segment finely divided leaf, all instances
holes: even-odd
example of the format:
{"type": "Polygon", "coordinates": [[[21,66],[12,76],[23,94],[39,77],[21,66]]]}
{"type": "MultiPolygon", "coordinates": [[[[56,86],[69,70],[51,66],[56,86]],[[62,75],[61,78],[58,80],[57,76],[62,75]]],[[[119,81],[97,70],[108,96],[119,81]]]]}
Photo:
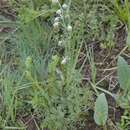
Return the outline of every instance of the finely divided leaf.
{"type": "Polygon", "coordinates": [[[104,126],[107,120],[108,116],[108,105],[107,100],[104,93],[103,93],[99,95],[95,103],[95,106],[94,119],[97,125],[104,126]]]}
{"type": "Polygon", "coordinates": [[[117,70],[118,80],[120,84],[120,86],[122,89],[129,90],[130,88],[130,69],[127,63],[124,59],[125,58],[119,57],[118,60],[118,69],[117,70]]]}

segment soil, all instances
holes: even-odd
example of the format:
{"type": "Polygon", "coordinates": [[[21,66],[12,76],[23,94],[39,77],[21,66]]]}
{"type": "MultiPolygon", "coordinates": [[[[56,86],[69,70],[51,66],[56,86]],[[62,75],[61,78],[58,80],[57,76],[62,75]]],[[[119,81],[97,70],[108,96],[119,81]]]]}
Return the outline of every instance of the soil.
{"type": "Polygon", "coordinates": [[[37,130],[36,124],[36,120],[34,116],[24,116],[26,117],[22,117],[21,120],[23,123],[24,124],[25,124],[27,130],[37,130]]]}

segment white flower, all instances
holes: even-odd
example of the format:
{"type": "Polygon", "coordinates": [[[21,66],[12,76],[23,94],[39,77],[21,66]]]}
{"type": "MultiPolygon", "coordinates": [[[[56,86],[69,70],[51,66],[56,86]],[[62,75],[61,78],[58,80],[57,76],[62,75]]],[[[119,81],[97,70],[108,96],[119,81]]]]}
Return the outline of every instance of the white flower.
{"type": "Polygon", "coordinates": [[[54,28],[58,28],[59,26],[59,22],[54,22],[53,26],[54,28]]]}
{"type": "Polygon", "coordinates": [[[68,7],[68,5],[66,4],[64,4],[63,3],[62,8],[66,10],[68,7]]]}
{"type": "Polygon", "coordinates": [[[64,42],[60,41],[58,43],[59,46],[62,46],[62,43],[64,42]]]}
{"type": "Polygon", "coordinates": [[[69,32],[73,31],[72,30],[72,26],[70,25],[68,25],[67,30],[69,32]]]}
{"type": "Polygon", "coordinates": [[[55,12],[59,15],[63,14],[62,13],[61,9],[60,9],[55,12]]]}
{"type": "Polygon", "coordinates": [[[67,57],[63,58],[63,60],[61,62],[62,65],[65,65],[68,61],[69,60],[68,57],[67,57]]]}
{"type": "Polygon", "coordinates": [[[60,17],[56,17],[54,20],[55,23],[60,21],[60,17]]]}
{"type": "Polygon", "coordinates": [[[59,30],[59,25],[60,23],[59,22],[55,22],[53,25],[54,30],[57,31],[59,30]]]}
{"type": "Polygon", "coordinates": [[[52,0],[52,4],[57,4],[58,2],[58,0],[52,0]]]}

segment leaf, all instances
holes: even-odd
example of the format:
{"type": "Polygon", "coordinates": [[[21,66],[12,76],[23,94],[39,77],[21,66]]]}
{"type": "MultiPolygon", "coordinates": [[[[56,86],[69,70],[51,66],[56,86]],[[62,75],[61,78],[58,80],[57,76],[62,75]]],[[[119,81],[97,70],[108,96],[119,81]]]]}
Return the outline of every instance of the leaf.
{"type": "Polygon", "coordinates": [[[130,69],[127,63],[124,59],[125,58],[119,57],[118,60],[118,69],[117,70],[118,80],[120,84],[120,87],[125,90],[126,90],[130,89],[130,69]]]}
{"type": "Polygon", "coordinates": [[[108,105],[107,100],[104,93],[100,94],[96,100],[95,104],[94,119],[97,125],[104,126],[107,120],[108,116],[108,105]]]}

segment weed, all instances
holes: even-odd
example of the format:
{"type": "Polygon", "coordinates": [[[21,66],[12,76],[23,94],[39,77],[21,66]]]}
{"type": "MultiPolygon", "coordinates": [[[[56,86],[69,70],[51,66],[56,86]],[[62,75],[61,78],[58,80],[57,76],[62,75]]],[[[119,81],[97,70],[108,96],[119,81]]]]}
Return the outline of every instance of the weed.
{"type": "Polygon", "coordinates": [[[33,113],[37,115],[38,121],[38,125],[39,129],[46,128],[56,130],[61,129],[65,130],[72,129],[76,129],[76,123],[83,120],[81,117],[82,113],[86,113],[85,111],[90,108],[91,92],[87,86],[81,87],[82,77],[80,71],[82,69],[76,67],[79,55],[82,45],[83,39],[82,35],[84,31],[84,24],[80,24],[81,29],[77,29],[75,25],[74,27],[69,15],[70,13],[70,7],[71,1],[68,5],[66,2],[63,6],[58,2],[58,7],[61,13],[57,13],[58,17],[57,17],[60,24],[58,32],[61,30],[60,35],[52,29],[52,19],[57,22],[56,18],[53,18],[52,14],[58,10],[56,6],[56,8],[49,7],[49,3],[40,1],[39,3],[35,4],[36,1],[32,1],[29,7],[27,2],[24,3],[25,6],[20,7],[18,13],[19,11],[18,23],[19,29],[15,35],[14,44],[15,42],[18,58],[17,66],[15,69],[16,73],[9,67],[8,73],[4,73],[4,77],[2,81],[4,101],[5,112],[2,116],[6,115],[4,119],[6,124],[2,128],[14,129],[18,127],[27,127],[17,121],[18,116],[22,114],[31,115],[33,109],[33,113]],[[64,41],[63,49],[64,49],[62,56],[60,51],[56,50],[57,45],[57,41],[64,41]],[[7,127],[9,126],[17,126],[15,127],[7,127]],[[49,11],[52,11],[51,15],[49,11]]]}
{"type": "Polygon", "coordinates": [[[128,115],[129,111],[129,107],[130,109],[129,104],[129,98],[130,100],[129,96],[130,94],[128,93],[130,93],[129,89],[130,85],[129,80],[130,73],[130,69],[127,63],[124,59],[125,58],[119,57],[118,62],[118,78],[120,85],[121,88],[125,90],[119,95],[119,98],[118,96],[117,101],[121,108],[124,108],[125,110],[124,114],[121,119],[121,124],[119,126],[124,129],[128,129],[129,125],[129,113],[128,115]]]}

